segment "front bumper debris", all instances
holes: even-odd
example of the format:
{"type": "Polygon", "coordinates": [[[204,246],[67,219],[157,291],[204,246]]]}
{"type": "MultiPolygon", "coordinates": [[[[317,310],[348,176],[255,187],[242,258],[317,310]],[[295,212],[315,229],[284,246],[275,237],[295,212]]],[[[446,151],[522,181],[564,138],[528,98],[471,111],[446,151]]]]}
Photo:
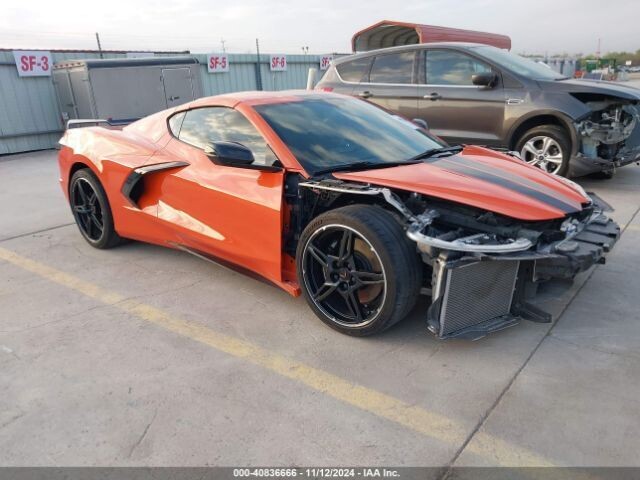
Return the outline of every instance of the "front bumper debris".
{"type": "Polygon", "coordinates": [[[572,278],[577,274],[605,261],[605,254],[612,249],[621,234],[618,225],[598,210],[582,225],[562,240],[532,249],[525,250],[513,248],[514,242],[509,242],[503,252],[496,248],[500,245],[488,245],[488,251],[467,250],[463,244],[459,250],[439,249],[431,237],[421,236],[415,225],[407,231],[408,236],[417,242],[418,249],[425,255],[432,255],[433,276],[432,281],[432,303],[427,312],[427,325],[429,330],[440,338],[455,338],[477,339],[496,331],[515,325],[522,319],[544,323],[552,322],[551,315],[530,303],[539,283],[554,278],[572,278]]]}
{"type": "Polygon", "coordinates": [[[592,220],[584,229],[573,237],[557,244],[553,247],[554,255],[536,261],[535,270],[535,280],[544,280],[550,278],[572,278],[577,274],[588,269],[592,266],[599,263],[604,264],[606,260],[604,254],[609,252],[618,240],[620,233],[620,228],[616,223],[604,215],[600,215],[592,220]]]}
{"type": "Polygon", "coordinates": [[[605,159],[597,157],[590,157],[580,153],[570,158],[569,177],[578,177],[594,173],[605,171],[610,171],[623,166],[636,162],[640,162],[640,145],[633,147],[626,147],[620,150],[613,159],[605,159]]]}
{"type": "Polygon", "coordinates": [[[597,172],[611,172],[617,168],[640,160],[640,111],[635,104],[611,104],[603,106],[601,102],[586,102],[593,110],[591,115],[575,123],[575,128],[579,138],[578,153],[570,159],[569,174],[574,177],[597,172]]]}

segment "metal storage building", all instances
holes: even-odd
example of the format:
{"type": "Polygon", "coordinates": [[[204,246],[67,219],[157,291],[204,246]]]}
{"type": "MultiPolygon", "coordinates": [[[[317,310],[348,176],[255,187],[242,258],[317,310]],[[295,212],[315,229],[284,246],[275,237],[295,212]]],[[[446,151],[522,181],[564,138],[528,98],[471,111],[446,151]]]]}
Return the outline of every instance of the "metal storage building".
{"type": "MultiPolygon", "coordinates": [[[[56,147],[64,127],[52,78],[47,76],[33,77],[19,77],[12,49],[0,49],[0,155],[56,147]]],[[[198,81],[202,89],[201,96],[206,96],[235,91],[252,90],[278,90],[294,88],[306,88],[307,74],[310,67],[318,68],[321,56],[317,55],[287,55],[287,71],[274,72],[270,70],[270,55],[264,53],[259,56],[255,54],[229,54],[230,69],[228,73],[207,73],[207,54],[188,55],[197,60],[198,81]]],[[[126,59],[126,51],[51,50],[53,64],[98,59],[102,56],[106,59],[126,59]]],[[[190,54],[181,50],[180,52],[153,52],[157,61],[172,56],[190,54]]]]}
{"type": "Polygon", "coordinates": [[[485,44],[509,50],[512,46],[510,37],[498,34],[468,30],[420,24],[383,20],[354,34],[352,38],[352,48],[354,52],[361,52],[380,48],[421,43],[442,42],[468,42],[485,44]]]}
{"type": "Polygon", "coordinates": [[[192,57],[156,57],[136,59],[98,59],[67,61],[56,63],[53,70],[53,81],[63,122],[70,119],[106,119],[116,123],[127,123],[155,112],[193,100],[202,96],[202,91],[198,60],[192,57]]]}

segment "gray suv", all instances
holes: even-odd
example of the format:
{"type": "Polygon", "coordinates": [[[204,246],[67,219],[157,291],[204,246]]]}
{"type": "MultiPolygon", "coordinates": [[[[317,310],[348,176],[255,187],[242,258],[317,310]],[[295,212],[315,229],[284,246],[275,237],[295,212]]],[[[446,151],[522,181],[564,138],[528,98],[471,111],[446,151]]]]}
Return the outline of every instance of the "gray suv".
{"type": "Polygon", "coordinates": [[[634,132],[640,116],[640,89],[609,82],[581,81],[565,77],[546,66],[497,48],[485,45],[464,43],[431,43],[381,49],[336,59],[318,84],[317,89],[358,96],[410,119],[419,119],[426,122],[431,132],[451,143],[466,143],[508,148],[519,152],[524,160],[556,175],[579,176],[596,172],[609,176],[619,167],[640,160],[640,127],[634,132]]]}

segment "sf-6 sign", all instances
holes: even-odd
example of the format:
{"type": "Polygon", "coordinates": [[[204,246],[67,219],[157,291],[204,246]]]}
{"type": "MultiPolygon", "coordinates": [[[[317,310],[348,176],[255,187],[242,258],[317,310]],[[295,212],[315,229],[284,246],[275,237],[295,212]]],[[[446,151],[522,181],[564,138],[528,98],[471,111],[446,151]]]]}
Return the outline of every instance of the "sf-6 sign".
{"type": "Polygon", "coordinates": [[[36,76],[51,76],[52,62],[51,53],[47,51],[13,51],[15,61],[19,76],[23,77],[36,76]]]}
{"type": "Polygon", "coordinates": [[[209,73],[224,73],[229,72],[229,60],[227,54],[209,54],[207,58],[207,67],[209,73]]]}
{"type": "Polygon", "coordinates": [[[324,55],[320,57],[320,70],[327,70],[333,60],[333,56],[331,55],[324,55]]]}
{"type": "Polygon", "coordinates": [[[270,71],[287,71],[287,59],[286,55],[270,55],[270,71]]]}

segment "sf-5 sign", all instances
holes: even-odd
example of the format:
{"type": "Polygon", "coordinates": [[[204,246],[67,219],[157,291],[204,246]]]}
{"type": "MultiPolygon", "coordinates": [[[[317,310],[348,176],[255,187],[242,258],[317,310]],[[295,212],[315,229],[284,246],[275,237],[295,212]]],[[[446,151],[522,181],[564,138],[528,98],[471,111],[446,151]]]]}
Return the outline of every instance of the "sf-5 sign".
{"type": "Polygon", "coordinates": [[[38,76],[51,76],[52,60],[51,53],[47,51],[13,51],[15,61],[19,76],[23,77],[38,76]]]}
{"type": "Polygon", "coordinates": [[[229,62],[227,54],[209,54],[207,58],[207,67],[209,73],[224,73],[229,72],[229,62]]]}

